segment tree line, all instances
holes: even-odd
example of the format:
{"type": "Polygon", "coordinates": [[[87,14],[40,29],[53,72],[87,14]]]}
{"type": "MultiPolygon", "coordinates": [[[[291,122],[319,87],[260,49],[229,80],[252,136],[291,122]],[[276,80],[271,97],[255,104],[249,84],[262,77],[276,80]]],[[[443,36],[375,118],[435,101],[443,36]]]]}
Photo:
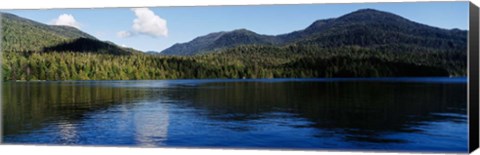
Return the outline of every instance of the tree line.
{"type": "Polygon", "coordinates": [[[127,55],[103,54],[92,52],[60,51],[40,52],[3,52],[2,70],[3,80],[144,80],[167,79],[193,79],[216,78],[306,78],[329,77],[407,77],[430,76],[466,76],[466,51],[434,50],[408,46],[367,48],[356,46],[347,46],[336,48],[324,48],[314,45],[293,45],[281,47],[262,45],[248,45],[225,49],[207,54],[191,56],[174,56],[152,55],[140,53],[134,53],[127,55]]]}

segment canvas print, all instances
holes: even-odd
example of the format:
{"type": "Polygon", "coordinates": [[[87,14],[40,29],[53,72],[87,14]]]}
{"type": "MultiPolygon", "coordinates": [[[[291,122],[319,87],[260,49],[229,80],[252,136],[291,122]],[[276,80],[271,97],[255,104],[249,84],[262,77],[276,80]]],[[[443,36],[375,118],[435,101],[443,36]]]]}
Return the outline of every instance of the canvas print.
{"type": "Polygon", "coordinates": [[[468,149],[467,98],[467,70],[468,2],[417,2],[413,3],[377,3],[219,6],[127,8],[58,9],[36,10],[1,10],[2,94],[2,144],[151,147],[238,148],[254,149],[357,150],[417,152],[455,152],[466,153],[468,149]]]}

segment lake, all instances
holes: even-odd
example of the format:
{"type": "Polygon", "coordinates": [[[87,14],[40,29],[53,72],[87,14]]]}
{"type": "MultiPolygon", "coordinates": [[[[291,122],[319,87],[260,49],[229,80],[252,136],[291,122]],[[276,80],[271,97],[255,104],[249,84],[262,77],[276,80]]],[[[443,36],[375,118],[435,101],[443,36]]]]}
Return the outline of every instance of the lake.
{"type": "Polygon", "coordinates": [[[236,148],[273,149],[352,150],[368,150],[438,152],[467,152],[467,78],[332,78],[325,79],[192,80],[118,81],[71,81],[31,82],[4,82],[2,86],[3,134],[3,143],[12,144],[96,145],[105,146],[236,148]]]}

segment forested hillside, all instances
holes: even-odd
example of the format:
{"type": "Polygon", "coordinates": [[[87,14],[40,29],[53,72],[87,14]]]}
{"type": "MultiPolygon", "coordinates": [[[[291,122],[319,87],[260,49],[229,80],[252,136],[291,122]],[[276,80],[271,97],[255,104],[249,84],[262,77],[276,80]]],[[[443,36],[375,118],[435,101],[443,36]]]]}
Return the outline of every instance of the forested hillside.
{"type": "Polygon", "coordinates": [[[467,63],[466,46],[467,31],[459,30],[446,30],[416,23],[393,14],[369,9],[354,12],[338,18],[316,21],[306,29],[286,34],[274,36],[261,35],[245,29],[214,33],[194,39],[191,43],[177,44],[168,50],[169,55],[145,53],[132,49],[123,48],[110,42],[101,41],[75,28],[60,26],[52,26],[39,23],[10,14],[2,13],[2,80],[129,80],[154,79],[236,78],[303,78],[326,77],[409,77],[432,76],[465,76],[467,63]]]}
{"type": "Polygon", "coordinates": [[[320,48],[334,48],[346,46],[359,46],[365,48],[390,48],[398,46],[404,46],[409,47],[409,50],[415,50],[422,53],[425,48],[432,50],[440,49],[460,51],[465,52],[467,44],[467,31],[455,29],[451,30],[437,28],[417,23],[396,15],[386,12],[370,9],[362,9],[337,18],[316,21],[303,30],[275,36],[261,35],[251,31],[244,29],[227,32],[218,32],[199,37],[189,42],[175,45],[162,51],[162,54],[169,55],[192,55],[216,52],[220,52],[224,49],[242,45],[272,45],[280,47],[290,45],[314,45],[320,48]]]}
{"type": "Polygon", "coordinates": [[[136,50],[122,48],[118,46],[108,42],[101,41],[92,36],[73,27],[65,26],[47,25],[11,14],[5,13],[0,13],[2,28],[2,52],[18,52],[23,53],[60,51],[91,52],[97,52],[104,53],[105,51],[112,52],[114,54],[123,53],[123,54],[135,51],[136,50]]]}
{"type": "Polygon", "coordinates": [[[62,26],[51,26],[39,23],[28,19],[22,18],[12,14],[4,13],[0,14],[2,21],[2,51],[21,52],[35,51],[39,51],[43,50],[43,48],[56,45],[67,41],[71,39],[79,38],[81,37],[85,38],[96,39],[94,37],[81,31],[77,29],[72,27],[62,26]]]}

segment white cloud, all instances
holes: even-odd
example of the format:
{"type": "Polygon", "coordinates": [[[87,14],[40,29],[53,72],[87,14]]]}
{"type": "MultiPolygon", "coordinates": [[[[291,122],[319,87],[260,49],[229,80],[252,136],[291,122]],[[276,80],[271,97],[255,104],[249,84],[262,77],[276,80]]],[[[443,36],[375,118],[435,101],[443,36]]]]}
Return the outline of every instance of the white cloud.
{"type": "Polygon", "coordinates": [[[120,38],[126,38],[132,36],[133,34],[127,31],[119,31],[121,32],[117,32],[117,36],[120,38]]]}
{"type": "Polygon", "coordinates": [[[165,38],[168,34],[167,21],[163,19],[154,13],[154,12],[147,8],[134,8],[130,10],[133,11],[136,17],[133,21],[132,28],[134,30],[126,31],[121,31],[117,32],[117,37],[121,38],[125,38],[130,37],[141,34],[146,35],[153,37],[159,37],[164,36],[165,38]]]}
{"type": "Polygon", "coordinates": [[[133,23],[132,27],[134,31],[143,34],[149,35],[155,37],[165,36],[165,38],[168,34],[167,21],[163,19],[154,13],[154,12],[147,8],[135,8],[131,10],[135,13],[136,17],[133,21],[133,23]]]}
{"type": "Polygon", "coordinates": [[[76,21],[76,20],[73,15],[69,14],[63,14],[61,15],[57,18],[53,20],[52,19],[52,24],[55,25],[60,25],[69,26],[77,28],[80,28],[80,23],[76,21]]]}

